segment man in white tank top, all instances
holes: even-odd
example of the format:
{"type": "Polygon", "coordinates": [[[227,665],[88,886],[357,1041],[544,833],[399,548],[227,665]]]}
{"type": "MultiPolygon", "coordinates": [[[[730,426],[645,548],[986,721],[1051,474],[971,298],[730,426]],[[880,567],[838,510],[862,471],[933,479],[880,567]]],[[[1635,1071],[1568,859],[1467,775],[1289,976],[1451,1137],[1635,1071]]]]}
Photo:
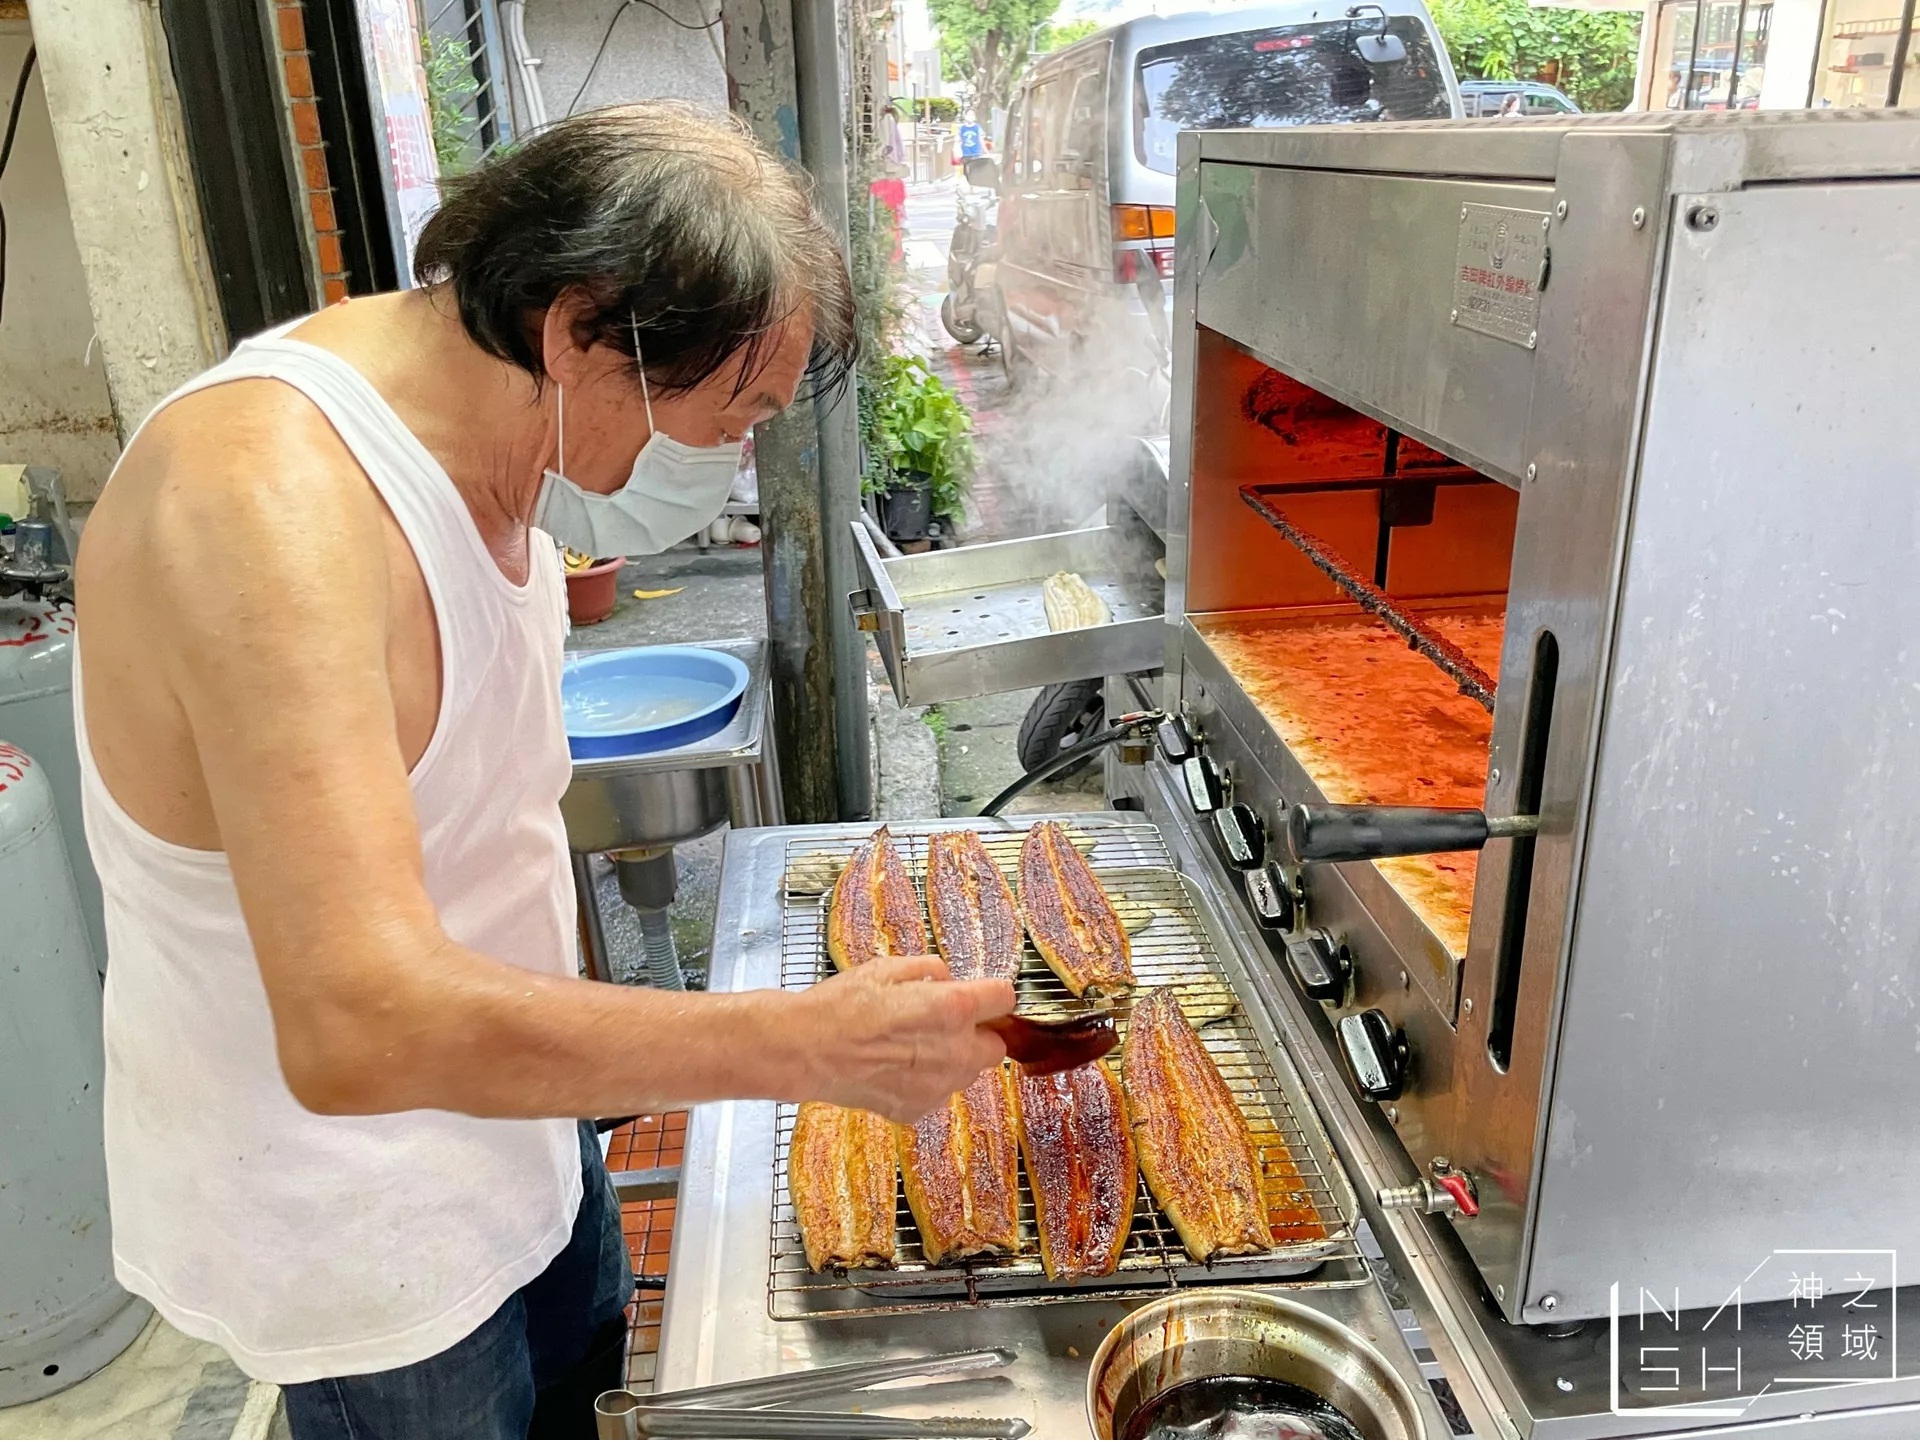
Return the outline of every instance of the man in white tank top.
{"type": "Polygon", "coordinates": [[[846,369],[853,349],[850,286],[837,249],[799,184],[734,126],[668,105],[598,111],[540,132],[456,186],[420,241],[417,291],[355,300],[253,341],[160,408],[131,442],[88,525],[77,568],[82,663],[74,677],[89,837],[108,905],[106,1122],[117,1275],[184,1331],[223,1344],[249,1374],[284,1385],[296,1436],[591,1436],[593,1395],[617,1383],[629,1275],[618,1215],[587,1119],[731,1098],[822,1099],[912,1120],[1002,1057],[987,1021],[1012,1009],[1007,982],[953,982],[928,958],[874,963],[804,993],[680,994],[593,984],[576,976],[573,888],[558,805],[570,768],[557,696],[565,603],[551,535],[597,555],[665,547],[718,514],[745,430],[846,369]]]}

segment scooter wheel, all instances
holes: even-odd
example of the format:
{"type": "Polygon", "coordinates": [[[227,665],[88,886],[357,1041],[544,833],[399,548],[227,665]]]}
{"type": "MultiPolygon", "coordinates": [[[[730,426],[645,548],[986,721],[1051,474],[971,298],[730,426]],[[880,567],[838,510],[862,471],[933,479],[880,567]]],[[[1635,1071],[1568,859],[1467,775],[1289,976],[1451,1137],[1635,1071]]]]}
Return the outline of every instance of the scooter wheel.
{"type": "Polygon", "coordinates": [[[943,297],[940,309],[940,317],[943,327],[954,340],[963,345],[975,343],[985,334],[984,328],[976,323],[962,323],[955,317],[953,297],[950,293],[943,297]]]}
{"type": "MultiPolygon", "coordinates": [[[[1103,680],[1096,678],[1054,684],[1043,688],[1030,705],[1017,734],[1017,753],[1023,770],[1035,770],[1063,751],[1089,737],[1104,724],[1103,680]]],[[[1056,776],[1055,780],[1073,776],[1086,768],[1095,759],[1089,756],[1056,776]]]]}

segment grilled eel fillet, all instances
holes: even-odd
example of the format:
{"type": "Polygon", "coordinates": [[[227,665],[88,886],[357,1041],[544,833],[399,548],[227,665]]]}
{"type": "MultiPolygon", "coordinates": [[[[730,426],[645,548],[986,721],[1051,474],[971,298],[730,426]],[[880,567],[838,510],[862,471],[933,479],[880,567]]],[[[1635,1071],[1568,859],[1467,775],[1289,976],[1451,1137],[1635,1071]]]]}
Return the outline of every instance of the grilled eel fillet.
{"type": "Polygon", "coordinates": [[[941,1265],[972,1257],[1004,1255],[1019,1252],[1018,1163],[1008,1076],[1003,1066],[981,1074],[972,1084],[912,1126],[898,1126],[899,1157],[907,1198],[930,1264],[941,1265]]]}
{"type": "Polygon", "coordinates": [[[1078,573],[1062,571],[1051,574],[1042,584],[1043,608],[1051,631],[1062,631],[1107,624],[1112,619],[1108,606],[1078,573]]]}
{"type": "Polygon", "coordinates": [[[872,1113],[811,1101],[801,1105],[789,1146],[788,1171],[789,1190],[809,1269],[887,1267],[894,1265],[895,1147],[890,1123],[872,1113]]]}
{"type": "MultiPolygon", "coordinates": [[[[1269,1251],[1275,1245],[1271,1211],[1274,1195],[1242,1111],[1171,989],[1156,989],[1135,1002],[1122,1055],[1122,1068],[1139,1160],[1151,1191],[1195,1261],[1269,1251]]],[[[1325,1235],[1307,1197],[1306,1232],[1294,1216],[1290,1239],[1305,1240],[1325,1235]]]]}
{"type": "Polygon", "coordinates": [[[828,910],[827,950],[836,967],[844,971],[882,956],[928,955],[928,942],[919,900],[906,869],[884,825],[856,849],[835,883],[828,910]]]}
{"type": "Polygon", "coordinates": [[[1048,821],[1033,826],[1022,845],[1019,866],[1019,902],[1026,929],[1040,955],[1074,995],[1114,995],[1130,989],[1134,983],[1128,937],[1108,897],[1082,855],[1059,823],[1048,821]]]}
{"type": "Polygon", "coordinates": [[[1011,890],[977,833],[967,831],[937,834],[929,839],[927,897],[934,939],[954,979],[1014,978],[1021,966],[1022,930],[1011,890]]]}
{"type": "Polygon", "coordinates": [[[1032,1077],[1016,1065],[1013,1069],[1020,1148],[1035,1201],[1043,1265],[1049,1280],[1064,1280],[1113,1273],[1128,1239],[1138,1187],[1135,1151],[1121,1087],[1105,1062],[1095,1062],[1046,1077],[1032,1077]]]}

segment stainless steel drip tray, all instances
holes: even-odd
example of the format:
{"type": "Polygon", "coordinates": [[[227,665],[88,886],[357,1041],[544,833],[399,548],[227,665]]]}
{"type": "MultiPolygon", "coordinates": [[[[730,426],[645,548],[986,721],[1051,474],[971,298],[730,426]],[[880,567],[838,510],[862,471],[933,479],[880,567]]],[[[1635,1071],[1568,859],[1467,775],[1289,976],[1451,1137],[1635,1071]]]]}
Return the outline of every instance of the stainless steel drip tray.
{"type": "Polygon", "coordinates": [[[895,694],[903,704],[917,705],[1073,680],[1156,669],[1163,660],[1163,583],[1155,568],[1159,550],[1142,531],[1105,526],[889,559],[881,558],[867,530],[856,524],[853,529],[863,588],[851,598],[863,628],[874,632],[895,694]],[[1113,619],[1104,625],[1061,632],[1050,631],[1041,595],[1045,579],[1062,570],[1078,574],[1106,603],[1113,619]]]}

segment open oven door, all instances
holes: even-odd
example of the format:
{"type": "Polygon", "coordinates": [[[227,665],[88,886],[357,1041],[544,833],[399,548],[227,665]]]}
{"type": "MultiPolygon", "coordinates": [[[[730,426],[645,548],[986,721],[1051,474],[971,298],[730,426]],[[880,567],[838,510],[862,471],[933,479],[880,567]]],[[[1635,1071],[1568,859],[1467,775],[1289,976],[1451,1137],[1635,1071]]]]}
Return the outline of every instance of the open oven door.
{"type": "Polygon", "coordinates": [[[882,559],[869,532],[857,522],[852,528],[862,587],[849,598],[860,626],[875,637],[895,695],[903,705],[918,705],[1159,668],[1164,657],[1163,590],[1153,538],[1141,528],[1108,526],[882,559]],[[1105,604],[1112,617],[1106,624],[1059,631],[1050,630],[1043,600],[1043,584],[1058,571],[1076,573],[1105,604]]]}

